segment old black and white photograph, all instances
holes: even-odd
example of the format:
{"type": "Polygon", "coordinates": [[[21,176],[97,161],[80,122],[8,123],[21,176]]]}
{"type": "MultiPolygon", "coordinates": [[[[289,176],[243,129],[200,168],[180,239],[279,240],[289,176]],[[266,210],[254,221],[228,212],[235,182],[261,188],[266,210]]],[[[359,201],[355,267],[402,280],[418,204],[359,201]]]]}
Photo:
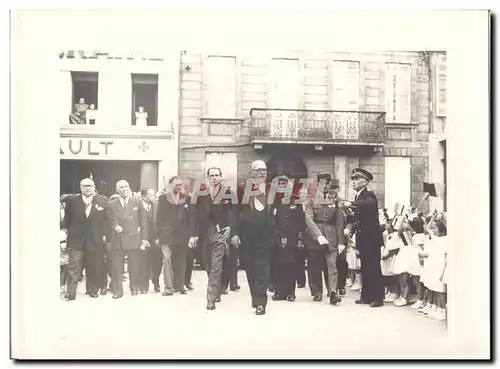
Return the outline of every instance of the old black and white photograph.
{"type": "MultiPolygon", "coordinates": [[[[30,136],[19,144],[19,181],[31,182],[31,192],[22,203],[23,214],[34,213],[18,226],[20,250],[13,268],[38,267],[36,271],[23,270],[20,297],[34,288],[36,296],[16,299],[20,307],[16,358],[111,359],[452,359],[489,359],[489,246],[486,222],[488,201],[480,208],[473,208],[489,196],[489,187],[458,195],[462,188],[473,184],[457,179],[476,175],[485,164],[464,163],[455,155],[467,135],[480,135],[472,143],[488,156],[488,105],[472,106],[483,113],[458,136],[460,100],[451,94],[466,86],[483,99],[488,80],[486,59],[475,85],[460,79],[461,70],[455,43],[424,46],[429,33],[405,39],[410,27],[373,29],[369,26],[385,20],[380,12],[364,25],[360,14],[358,32],[367,36],[361,44],[355,26],[339,16],[284,14],[279,20],[270,13],[214,13],[144,10],[138,12],[113,10],[18,11],[11,14],[16,27],[18,72],[27,64],[33,71],[16,80],[17,94],[29,90],[14,110],[34,106],[20,116],[17,137],[30,136]],[[465,343],[455,338],[470,328],[462,316],[468,311],[485,319],[465,343]],[[37,300],[51,308],[40,308],[38,317],[21,317],[37,300]],[[44,258],[23,264],[33,247],[43,250],[44,258]],[[378,31],[388,46],[369,44],[378,31]],[[481,293],[469,284],[483,282],[481,293]],[[59,286],[55,285],[59,253],[59,286]],[[24,159],[38,162],[23,168],[24,159]],[[39,217],[44,225],[29,226],[39,217]],[[36,69],[40,79],[29,82],[36,69]],[[33,322],[44,325],[35,332],[33,322]],[[473,250],[478,259],[467,256],[473,250]]],[[[488,45],[488,11],[457,13],[426,14],[432,26],[449,18],[450,28],[468,18],[473,35],[488,45]]],[[[429,31],[421,14],[418,20],[403,13],[397,22],[407,21],[429,31]]],[[[391,22],[396,14],[385,14],[391,22]]]]}

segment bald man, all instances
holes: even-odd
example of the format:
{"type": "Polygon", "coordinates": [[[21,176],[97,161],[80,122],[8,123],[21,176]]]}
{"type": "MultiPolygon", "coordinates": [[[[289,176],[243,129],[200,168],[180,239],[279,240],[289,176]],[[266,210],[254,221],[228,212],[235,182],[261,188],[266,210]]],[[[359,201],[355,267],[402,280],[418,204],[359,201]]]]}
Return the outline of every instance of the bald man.
{"type": "Polygon", "coordinates": [[[109,201],[111,236],[110,248],[111,262],[113,299],[117,299],[123,297],[123,284],[124,258],[127,254],[129,277],[129,288],[133,296],[148,292],[144,289],[143,276],[147,267],[147,262],[145,249],[149,247],[147,227],[148,222],[146,212],[142,200],[131,196],[131,190],[128,181],[121,180],[117,183],[116,188],[119,198],[109,201]]]}
{"type": "Polygon", "coordinates": [[[65,297],[67,301],[75,300],[78,281],[84,265],[86,270],[86,288],[90,297],[97,298],[99,289],[102,283],[102,268],[104,264],[105,246],[109,236],[107,227],[109,211],[106,197],[95,194],[95,185],[92,179],[86,178],[80,182],[81,194],[74,195],[66,199],[65,216],[65,223],[68,231],[67,246],[69,253],[67,293],[65,297]]]}

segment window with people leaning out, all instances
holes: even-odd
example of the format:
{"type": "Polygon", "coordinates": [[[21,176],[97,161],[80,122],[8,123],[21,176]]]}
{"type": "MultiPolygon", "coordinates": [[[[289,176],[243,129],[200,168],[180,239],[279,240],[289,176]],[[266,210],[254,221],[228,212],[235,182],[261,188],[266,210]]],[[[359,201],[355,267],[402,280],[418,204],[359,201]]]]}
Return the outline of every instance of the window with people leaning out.
{"type": "Polygon", "coordinates": [[[158,74],[132,74],[131,78],[132,82],[132,125],[138,127],[157,126],[158,98],[158,74]]]}
{"type": "Polygon", "coordinates": [[[69,116],[69,124],[86,124],[95,125],[97,120],[98,106],[98,72],[71,72],[72,82],[72,90],[73,92],[71,112],[69,116]]]}

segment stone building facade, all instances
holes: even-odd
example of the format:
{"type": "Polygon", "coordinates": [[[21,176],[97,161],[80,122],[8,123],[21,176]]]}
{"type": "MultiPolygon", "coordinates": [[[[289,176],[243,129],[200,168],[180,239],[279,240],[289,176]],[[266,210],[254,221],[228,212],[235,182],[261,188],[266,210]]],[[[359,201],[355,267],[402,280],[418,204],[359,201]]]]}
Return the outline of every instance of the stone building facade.
{"type": "Polygon", "coordinates": [[[186,51],[181,54],[179,111],[180,123],[180,141],[179,174],[186,178],[203,178],[208,166],[217,164],[223,167],[224,177],[233,182],[244,179],[253,160],[262,159],[268,162],[269,173],[286,172],[296,177],[314,178],[318,172],[330,171],[340,180],[342,196],[351,200],[354,194],[350,187],[349,172],[359,165],[373,173],[374,179],[370,186],[378,196],[380,205],[390,208],[397,202],[428,208],[429,202],[419,202],[423,195],[423,182],[429,182],[429,142],[432,126],[438,125],[432,108],[435,84],[432,80],[432,64],[437,56],[427,52],[335,53],[313,53],[302,51],[292,51],[270,55],[244,55],[236,53],[206,54],[186,51]]]}

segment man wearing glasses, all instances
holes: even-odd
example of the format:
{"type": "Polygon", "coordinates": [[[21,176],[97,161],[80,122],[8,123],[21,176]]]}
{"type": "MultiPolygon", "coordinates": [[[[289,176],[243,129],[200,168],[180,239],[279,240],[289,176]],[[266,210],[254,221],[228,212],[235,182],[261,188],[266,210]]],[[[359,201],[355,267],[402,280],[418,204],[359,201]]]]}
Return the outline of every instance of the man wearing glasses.
{"type": "Polygon", "coordinates": [[[84,265],[86,270],[86,288],[90,297],[97,298],[99,289],[102,283],[102,268],[104,264],[105,247],[108,237],[108,207],[106,198],[95,193],[95,185],[92,179],[87,178],[82,180],[80,184],[81,194],[72,196],[66,199],[65,215],[64,220],[68,231],[67,246],[69,252],[67,293],[65,297],[67,301],[75,300],[78,281],[84,265]]]}

